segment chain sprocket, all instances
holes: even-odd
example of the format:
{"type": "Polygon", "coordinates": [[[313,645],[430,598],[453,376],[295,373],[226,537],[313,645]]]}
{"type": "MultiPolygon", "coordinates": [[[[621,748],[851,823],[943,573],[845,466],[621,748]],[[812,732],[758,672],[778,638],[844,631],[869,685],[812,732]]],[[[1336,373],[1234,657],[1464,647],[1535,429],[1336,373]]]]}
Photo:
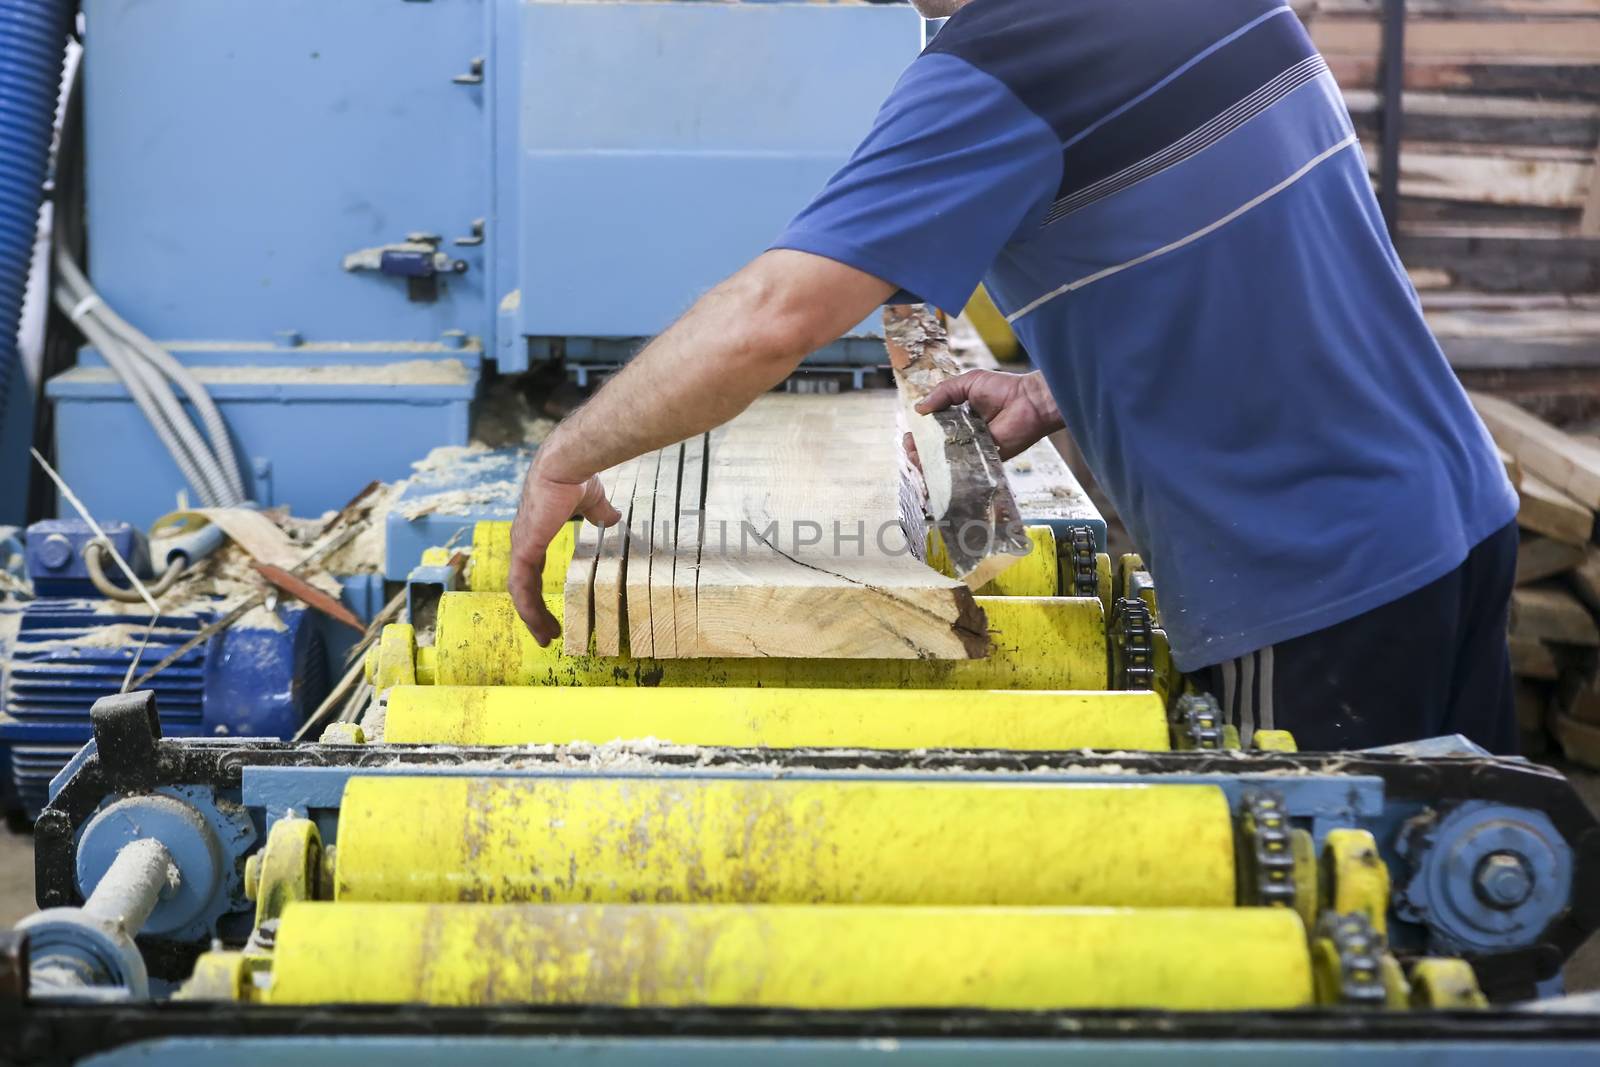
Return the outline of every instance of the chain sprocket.
{"type": "Polygon", "coordinates": [[[1119,598],[1113,605],[1110,622],[1112,683],[1115,688],[1123,690],[1151,690],[1155,681],[1154,651],[1154,623],[1148,606],[1141,599],[1119,598]]]}

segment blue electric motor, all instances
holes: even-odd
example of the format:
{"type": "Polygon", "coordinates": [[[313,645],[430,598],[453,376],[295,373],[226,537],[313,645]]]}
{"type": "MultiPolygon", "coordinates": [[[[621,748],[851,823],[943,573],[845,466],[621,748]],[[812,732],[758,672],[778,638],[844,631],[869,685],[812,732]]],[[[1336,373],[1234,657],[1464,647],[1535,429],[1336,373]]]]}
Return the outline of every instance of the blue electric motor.
{"type": "MultiPolygon", "coordinates": [[[[92,734],[89,712],[96,699],[118,692],[148,627],[148,610],[141,604],[117,603],[96,591],[82,555],[94,532],[76,519],[36,522],[26,531],[25,561],[36,599],[0,612],[0,800],[7,814],[24,812],[31,821],[48,800],[51,780],[92,734]]],[[[310,612],[298,605],[282,605],[275,613],[257,612],[192,649],[144,686],[156,692],[165,736],[235,736],[281,738],[290,736],[325,695],[327,674],[321,638],[310,612]]],[[[218,616],[214,605],[202,604],[163,614],[140,658],[139,674],[162,661],[218,616]]],[[[125,523],[103,524],[107,536],[143,579],[150,577],[149,552],[142,534],[125,523]]]]}

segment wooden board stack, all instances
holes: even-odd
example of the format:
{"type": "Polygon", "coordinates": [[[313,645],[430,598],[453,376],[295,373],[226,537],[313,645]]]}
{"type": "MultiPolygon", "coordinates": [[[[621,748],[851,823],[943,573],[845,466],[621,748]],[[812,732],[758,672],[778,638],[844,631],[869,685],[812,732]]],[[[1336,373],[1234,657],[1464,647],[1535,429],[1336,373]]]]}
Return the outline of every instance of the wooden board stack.
{"type": "Polygon", "coordinates": [[[583,526],[564,587],[564,648],[567,653],[661,659],[697,657],[978,658],[989,650],[985,619],[968,586],[928,568],[911,550],[901,517],[901,444],[895,428],[899,399],[892,391],[861,391],[833,396],[767,394],[725,426],[606,471],[601,478],[627,525],[604,530],[583,526]]]}
{"type": "MultiPolygon", "coordinates": [[[[1600,373],[1600,183],[1595,177],[1600,128],[1600,0],[1407,0],[1399,251],[1420,290],[1436,333],[1458,369],[1586,366],[1600,373]]],[[[1382,99],[1378,82],[1381,0],[1317,0],[1306,18],[1344,93],[1375,174],[1382,99]]]]}
{"type": "Polygon", "coordinates": [[[1521,500],[1517,519],[1521,534],[1510,622],[1511,663],[1517,678],[1518,715],[1524,754],[1537,755],[1546,750],[1551,735],[1572,760],[1600,768],[1600,603],[1600,547],[1595,538],[1595,514],[1600,508],[1600,441],[1567,434],[1504,399],[1475,393],[1472,399],[1499,446],[1521,500]]]}

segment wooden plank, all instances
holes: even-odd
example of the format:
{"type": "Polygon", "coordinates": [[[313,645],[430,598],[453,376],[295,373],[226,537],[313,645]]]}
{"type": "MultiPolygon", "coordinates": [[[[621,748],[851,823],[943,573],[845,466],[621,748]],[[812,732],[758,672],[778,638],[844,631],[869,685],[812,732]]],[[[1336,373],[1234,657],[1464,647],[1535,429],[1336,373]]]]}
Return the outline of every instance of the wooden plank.
{"type": "MultiPolygon", "coordinates": [[[[1501,144],[1592,149],[1600,135],[1600,102],[1545,100],[1506,96],[1484,96],[1434,92],[1409,91],[1404,94],[1404,131],[1407,142],[1450,142],[1456,144],[1501,144]]],[[[1357,131],[1364,137],[1376,138],[1380,127],[1381,95],[1374,89],[1347,88],[1343,93],[1357,131]]]]}
{"type": "Polygon", "coordinates": [[[1568,583],[1575,593],[1593,612],[1600,613],[1600,548],[1591,544],[1586,547],[1585,557],[1568,577],[1568,583]]]}
{"type": "MultiPolygon", "coordinates": [[[[1433,20],[1411,19],[1406,28],[1407,59],[1432,54],[1473,57],[1477,59],[1534,55],[1553,58],[1600,59],[1600,36],[1592,19],[1552,19],[1509,22],[1494,20],[1433,20]]],[[[1316,17],[1310,27],[1311,37],[1321,52],[1336,54],[1375,55],[1381,46],[1381,30],[1375,19],[1347,19],[1316,17]]]]}
{"type": "Polygon", "coordinates": [[[835,396],[769,394],[710,436],[707,447],[707,478],[695,623],[695,656],[858,658],[975,658],[986,654],[989,635],[969,588],[928,568],[913,556],[900,523],[898,472],[902,450],[895,427],[898,399],[893,393],[862,391],[835,396]]]}
{"type": "Polygon", "coordinates": [[[1520,542],[1516,561],[1515,584],[1522,585],[1553,577],[1571,570],[1584,560],[1585,548],[1537,536],[1524,536],[1520,542]]]}
{"type": "Polygon", "coordinates": [[[1538,586],[1514,589],[1511,603],[1511,633],[1520,638],[1531,638],[1551,644],[1590,647],[1600,646],[1600,631],[1588,609],[1572,594],[1558,587],[1538,586]]]}
{"type": "Polygon", "coordinates": [[[1559,668],[1553,652],[1548,646],[1537,640],[1512,634],[1508,640],[1512,670],[1516,677],[1552,681],[1559,677],[1559,668]]]}
{"type": "Polygon", "coordinates": [[[934,313],[923,305],[890,305],[883,310],[886,345],[895,376],[902,416],[912,435],[927,492],[927,510],[942,535],[953,572],[974,590],[982,587],[1027,554],[1030,546],[996,445],[983,419],[965,403],[927,416],[917,413],[914,408],[943,382],[962,373],[950,353],[944,329],[934,313]]]}
{"type": "MultiPolygon", "coordinates": [[[[1403,81],[1406,90],[1463,92],[1477,94],[1516,94],[1578,100],[1600,100],[1600,62],[1537,56],[1511,55],[1481,58],[1466,56],[1407,56],[1403,81]]],[[[1377,88],[1379,55],[1375,52],[1363,54],[1330,54],[1325,57],[1338,84],[1345,89],[1377,88]]]]}
{"type": "MultiPolygon", "coordinates": [[[[672,657],[685,657],[695,655],[697,626],[696,600],[701,548],[701,523],[704,507],[706,435],[702,434],[684,443],[683,467],[680,481],[679,508],[676,517],[672,602],[673,625],[672,657]]],[[[657,644],[665,656],[666,645],[658,631],[657,644]]]]}
{"type": "Polygon", "coordinates": [[[1564,680],[1559,693],[1558,706],[1567,716],[1578,721],[1593,725],[1600,725],[1600,671],[1591,669],[1583,673],[1570,673],[1564,680]]]}
{"type": "Polygon", "coordinates": [[[1408,225],[1397,238],[1397,247],[1405,264],[1414,269],[1434,268],[1447,272],[1453,285],[1478,291],[1588,293],[1600,290],[1600,239],[1588,239],[1526,227],[1483,227],[1432,223],[1408,225]]]}
{"type": "Polygon", "coordinates": [[[656,532],[655,511],[659,471],[665,459],[665,449],[641,456],[633,495],[624,573],[624,603],[627,628],[623,645],[624,653],[635,658],[650,658],[654,655],[653,632],[651,621],[651,586],[650,575],[654,536],[656,532]]]}
{"type": "Polygon", "coordinates": [[[652,655],[668,658],[677,656],[676,645],[674,590],[678,517],[684,509],[680,495],[685,445],[681,442],[663,450],[655,487],[655,517],[649,566],[649,619],[652,655]]]}
{"type": "MultiPolygon", "coordinates": [[[[594,620],[594,583],[601,542],[607,538],[620,538],[620,532],[613,527],[609,531],[581,520],[577,525],[572,561],[568,567],[563,586],[563,610],[562,614],[563,648],[568,654],[585,654],[589,648],[594,620]]],[[[599,477],[608,499],[615,500],[616,484],[622,468],[615,467],[601,473],[599,477]]]]}
{"type": "Polygon", "coordinates": [[[1592,510],[1600,506],[1600,449],[1575,441],[1564,433],[1507,401],[1481,393],[1471,393],[1472,401],[1497,442],[1515,456],[1524,473],[1532,473],[1592,510]]]}
{"type": "MultiPolygon", "coordinates": [[[[1408,18],[1435,16],[1458,18],[1481,16],[1510,16],[1520,18],[1531,16],[1545,18],[1568,16],[1600,16],[1600,0],[1407,0],[1408,18]]],[[[1361,16],[1376,17],[1382,10],[1383,0],[1317,0],[1314,10],[1318,16],[1361,16]]]]}
{"type": "MultiPolygon", "coordinates": [[[[624,604],[624,584],[633,498],[640,465],[639,460],[631,460],[617,467],[616,481],[611,500],[621,513],[621,521],[602,536],[595,563],[592,597],[593,616],[592,641],[595,655],[616,656],[621,654],[624,604]]],[[[583,655],[587,650],[573,643],[563,643],[568,655],[583,655]]]]}
{"type": "MultiPolygon", "coordinates": [[[[1533,148],[1508,144],[1459,146],[1433,142],[1406,142],[1401,153],[1400,192],[1406,197],[1565,209],[1582,208],[1588,197],[1594,166],[1588,154],[1560,148],[1533,148]]],[[[1362,142],[1370,173],[1377,173],[1380,152],[1373,141],[1362,142]]]]}
{"type": "Polygon", "coordinates": [[[1523,529],[1572,546],[1586,546],[1591,539],[1594,520],[1593,513],[1533,474],[1523,471],[1518,482],[1520,500],[1517,522],[1523,529]]]}
{"type": "Polygon", "coordinates": [[[1600,149],[1597,149],[1596,155],[1591,165],[1591,177],[1579,222],[1578,233],[1586,237],[1600,237],[1600,176],[1600,149]]]}
{"type": "Polygon", "coordinates": [[[1558,713],[1550,717],[1550,727],[1567,759],[1593,769],[1600,769],[1600,726],[1585,723],[1558,713]]]}

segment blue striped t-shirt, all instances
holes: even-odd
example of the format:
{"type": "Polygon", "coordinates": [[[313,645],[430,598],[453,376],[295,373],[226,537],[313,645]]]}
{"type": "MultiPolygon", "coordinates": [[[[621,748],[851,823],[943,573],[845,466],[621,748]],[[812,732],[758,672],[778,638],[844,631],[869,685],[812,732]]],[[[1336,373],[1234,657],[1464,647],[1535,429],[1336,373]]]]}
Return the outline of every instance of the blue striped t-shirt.
{"type": "Polygon", "coordinates": [[[1152,568],[1177,666],[1191,671],[1336,624],[1419,589],[1460,565],[1471,547],[1512,519],[1518,505],[1489,439],[1431,334],[1378,213],[1361,149],[1334,81],[1295,15],[1278,0],[971,0],[905,72],[851,159],[775,244],[851,264],[942,308],[959,309],[982,278],[1046,378],[1068,426],[1152,568]]]}

